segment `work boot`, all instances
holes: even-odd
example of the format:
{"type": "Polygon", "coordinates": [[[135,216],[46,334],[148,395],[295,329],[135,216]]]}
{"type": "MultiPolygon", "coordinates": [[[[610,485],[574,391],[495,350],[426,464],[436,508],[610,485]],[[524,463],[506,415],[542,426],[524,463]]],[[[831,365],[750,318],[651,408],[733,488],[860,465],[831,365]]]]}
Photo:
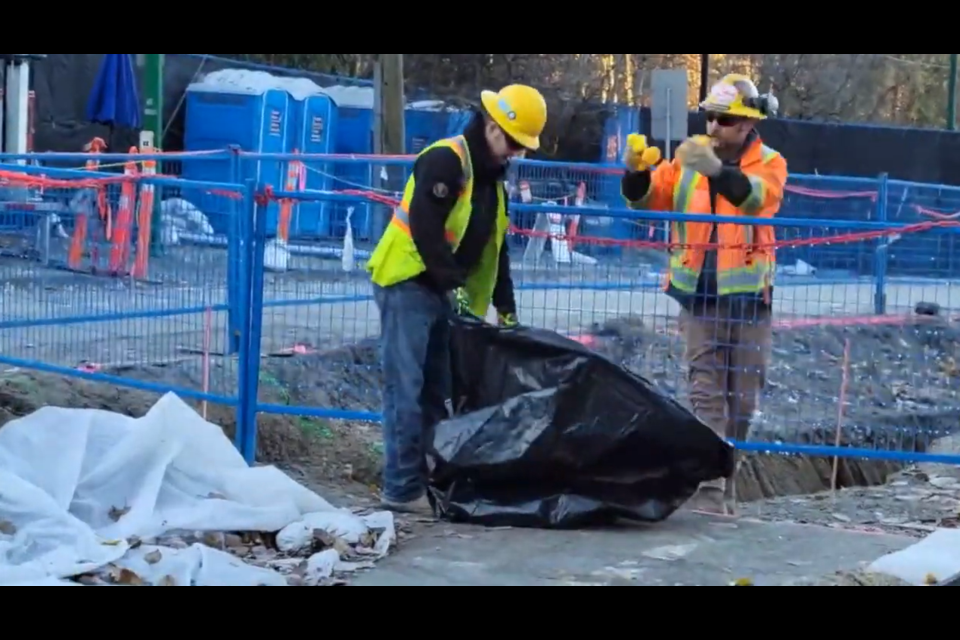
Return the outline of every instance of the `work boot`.
{"type": "Polygon", "coordinates": [[[729,515],[726,496],[727,492],[726,486],[727,482],[722,480],[717,482],[704,483],[692,499],[687,503],[686,508],[692,511],[714,515],[719,515],[724,516],[729,515]]]}
{"type": "Polygon", "coordinates": [[[381,503],[381,507],[385,510],[400,514],[404,514],[427,518],[435,518],[435,512],[427,497],[424,496],[414,501],[408,502],[396,502],[384,498],[381,503]]]}

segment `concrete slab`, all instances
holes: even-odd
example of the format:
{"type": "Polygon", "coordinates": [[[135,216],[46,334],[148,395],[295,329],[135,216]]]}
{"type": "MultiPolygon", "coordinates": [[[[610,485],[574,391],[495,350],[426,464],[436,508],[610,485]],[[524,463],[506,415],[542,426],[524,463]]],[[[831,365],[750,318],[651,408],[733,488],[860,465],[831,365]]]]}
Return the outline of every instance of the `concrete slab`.
{"type": "Polygon", "coordinates": [[[382,562],[374,571],[357,579],[355,586],[727,586],[739,579],[749,578],[756,586],[785,586],[800,581],[827,576],[842,570],[856,570],[889,553],[905,549],[916,541],[906,537],[869,534],[799,525],[764,523],[758,521],[717,519],[684,512],[658,526],[627,526],[612,530],[573,532],[517,530],[472,530],[442,524],[404,544],[398,554],[382,562]]]}

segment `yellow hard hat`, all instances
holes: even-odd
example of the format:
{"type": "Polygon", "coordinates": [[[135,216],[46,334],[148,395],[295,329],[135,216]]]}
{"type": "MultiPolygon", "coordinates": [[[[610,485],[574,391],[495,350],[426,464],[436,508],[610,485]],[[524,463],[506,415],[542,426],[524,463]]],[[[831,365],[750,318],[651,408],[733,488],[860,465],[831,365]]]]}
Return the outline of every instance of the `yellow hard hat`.
{"type": "Polygon", "coordinates": [[[511,85],[504,88],[498,93],[490,91],[482,91],[481,100],[484,108],[489,115],[511,138],[524,147],[534,151],[540,148],[540,137],[546,125],[547,119],[547,106],[544,98],[538,90],[526,85],[511,85]]]}
{"type": "Polygon", "coordinates": [[[704,111],[745,118],[763,120],[770,116],[775,116],[778,110],[779,104],[776,98],[769,94],[761,95],[753,81],[748,76],[737,74],[729,74],[713,87],[708,97],[700,106],[704,111]]]}

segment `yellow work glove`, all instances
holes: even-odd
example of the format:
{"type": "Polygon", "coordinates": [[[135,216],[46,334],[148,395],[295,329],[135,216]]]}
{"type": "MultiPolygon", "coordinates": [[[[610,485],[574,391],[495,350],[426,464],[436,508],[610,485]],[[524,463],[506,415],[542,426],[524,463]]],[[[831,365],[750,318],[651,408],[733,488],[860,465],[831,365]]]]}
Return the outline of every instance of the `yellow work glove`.
{"type": "Polygon", "coordinates": [[[517,315],[513,312],[508,314],[498,314],[498,323],[499,327],[507,329],[513,329],[519,327],[519,321],[517,315]]]}
{"type": "Polygon", "coordinates": [[[723,166],[722,162],[716,154],[713,145],[713,140],[707,136],[694,136],[681,144],[677,151],[676,156],[684,167],[708,177],[715,177],[721,173],[723,166]]]}
{"type": "Polygon", "coordinates": [[[624,162],[630,171],[637,172],[647,171],[661,161],[662,155],[658,148],[649,146],[647,140],[646,136],[639,134],[630,134],[627,139],[626,149],[623,158],[624,162]]]}
{"type": "Polygon", "coordinates": [[[464,288],[460,288],[449,294],[449,299],[454,311],[458,316],[470,318],[476,318],[471,309],[472,301],[469,295],[464,288]]]}

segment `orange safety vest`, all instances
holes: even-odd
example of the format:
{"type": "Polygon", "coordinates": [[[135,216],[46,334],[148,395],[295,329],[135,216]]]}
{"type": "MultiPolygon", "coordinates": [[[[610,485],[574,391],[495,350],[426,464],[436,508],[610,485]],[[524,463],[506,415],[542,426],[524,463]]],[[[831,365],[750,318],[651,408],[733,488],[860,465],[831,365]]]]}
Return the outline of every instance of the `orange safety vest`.
{"type": "MultiPolygon", "coordinates": [[[[665,285],[689,294],[695,294],[707,251],[700,246],[710,244],[713,228],[717,226],[717,282],[719,295],[752,294],[768,295],[773,284],[776,267],[775,249],[771,245],[777,240],[773,226],[758,224],[715,224],[696,222],[672,222],[671,227],[671,245],[695,245],[691,249],[680,246],[671,248],[670,270],[665,285]]],[[[711,206],[709,183],[704,176],[683,167],[678,160],[660,166],[653,173],[650,191],[641,201],[627,203],[633,210],[672,211],[689,214],[756,219],[772,218],[779,212],[788,176],[787,163],[781,155],[758,139],[747,148],[741,159],[741,169],[753,186],[751,196],[738,208],[721,196],[717,195],[715,212],[711,206]]]]}

